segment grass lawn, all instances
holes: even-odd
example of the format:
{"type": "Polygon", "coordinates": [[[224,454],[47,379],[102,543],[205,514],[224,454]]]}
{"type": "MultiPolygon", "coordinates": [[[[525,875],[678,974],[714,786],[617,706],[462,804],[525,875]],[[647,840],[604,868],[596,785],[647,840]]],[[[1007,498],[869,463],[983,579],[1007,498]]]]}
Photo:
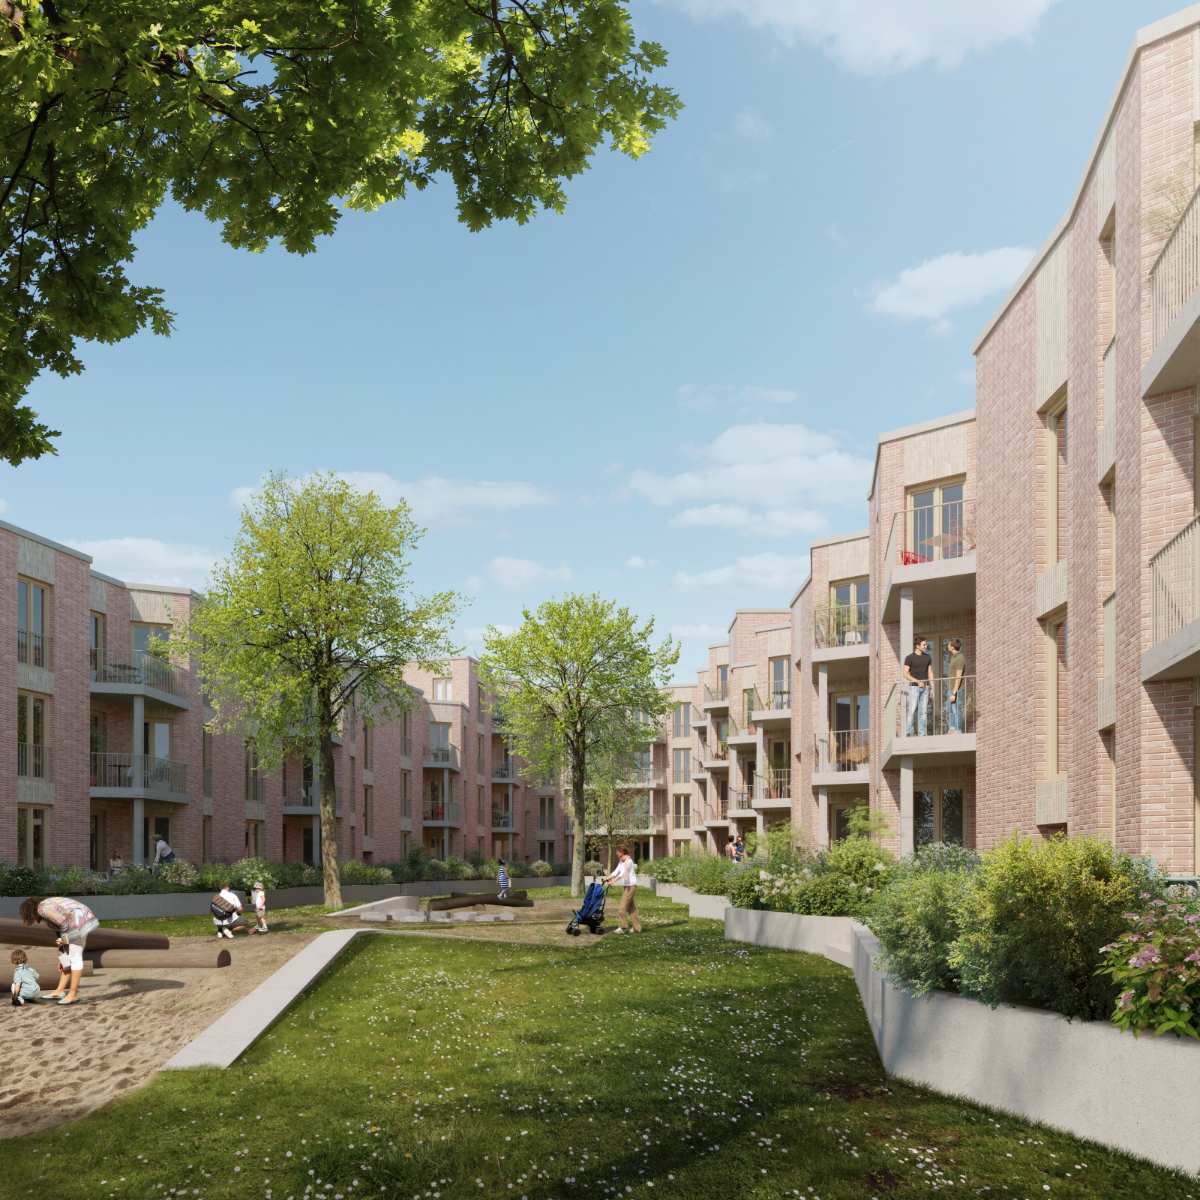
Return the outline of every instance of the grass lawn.
{"type": "MultiPolygon", "coordinates": [[[[137,918],[122,920],[103,920],[103,929],[123,929],[160,933],[172,937],[214,936],[215,929],[210,915],[204,915],[151,918],[137,918]]],[[[268,926],[272,932],[318,932],[329,928],[344,927],[326,919],[329,911],[322,905],[307,905],[268,911],[268,926]]],[[[253,910],[243,915],[243,924],[248,928],[255,924],[253,910]]],[[[247,936],[238,934],[239,943],[247,936]]]]}
{"type": "MultiPolygon", "coordinates": [[[[836,1200],[925,1196],[1166,1200],[1200,1195],[1194,1182],[1089,1144],[889,1080],[884,1076],[849,972],[818,958],[727,944],[716,922],[681,922],[680,910],[648,896],[642,908],[647,930],[640,938],[608,935],[588,951],[461,938],[385,937],[359,939],[336,968],[231,1070],[174,1073],[74,1125],[25,1139],[0,1141],[0,1168],[7,1195],[309,1199],[508,1197],[518,1200],[582,1197],[792,1198],[836,1200]]],[[[67,1050],[56,1046],[46,1069],[69,1069],[67,1050]]]]}

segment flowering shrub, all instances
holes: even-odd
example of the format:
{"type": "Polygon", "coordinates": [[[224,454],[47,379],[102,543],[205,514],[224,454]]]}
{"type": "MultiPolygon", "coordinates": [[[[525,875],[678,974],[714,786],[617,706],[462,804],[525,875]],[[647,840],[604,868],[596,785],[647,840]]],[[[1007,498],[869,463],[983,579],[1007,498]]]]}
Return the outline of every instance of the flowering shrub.
{"type": "Polygon", "coordinates": [[[189,890],[195,886],[199,878],[199,872],[195,866],[184,859],[177,858],[172,861],[163,865],[160,871],[161,878],[166,882],[176,886],[182,890],[189,890]]]}
{"type": "Polygon", "coordinates": [[[541,877],[548,877],[554,873],[554,868],[548,863],[542,860],[536,860],[530,866],[530,870],[534,876],[541,877]]]}
{"type": "Polygon", "coordinates": [[[1100,950],[1104,958],[1096,974],[1108,976],[1119,990],[1111,1020],[1122,1028],[1137,1033],[1151,1029],[1156,1036],[1168,1033],[1200,1039],[1200,912],[1195,903],[1173,902],[1141,892],[1138,899],[1147,906],[1143,911],[1122,914],[1133,926],[1100,950]]]}
{"type": "Polygon", "coordinates": [[[602,873],[602,866],[597,860],[588,860],[583,865],[583,870],[585,875],[595,875],[602,873]]]}
{"type": "Polygon", "coordinates": [[[241,891],[249,891],[254,881],[261,881],[267,889],[275,888],[275,874],[272,866],[267,860],[256,857],[246,857],[235,862],[227,868],[227,877],[234,887],[241,891]]]}

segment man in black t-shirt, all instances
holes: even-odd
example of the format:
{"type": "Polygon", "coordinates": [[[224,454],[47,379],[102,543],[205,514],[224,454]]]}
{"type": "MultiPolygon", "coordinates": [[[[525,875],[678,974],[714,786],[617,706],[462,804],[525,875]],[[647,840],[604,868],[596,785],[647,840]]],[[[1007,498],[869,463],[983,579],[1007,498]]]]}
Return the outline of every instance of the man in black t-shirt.
{"type": "Polygon", "coordinates": [[[907,687],[907,736],[925,736],[928,731],[928,718],[930,702],[932,659],[928,652],[928,643],[925,638],[919,637],[915,640],[913,653],[906,656],[903,663],[903,674],[907,687]]]}

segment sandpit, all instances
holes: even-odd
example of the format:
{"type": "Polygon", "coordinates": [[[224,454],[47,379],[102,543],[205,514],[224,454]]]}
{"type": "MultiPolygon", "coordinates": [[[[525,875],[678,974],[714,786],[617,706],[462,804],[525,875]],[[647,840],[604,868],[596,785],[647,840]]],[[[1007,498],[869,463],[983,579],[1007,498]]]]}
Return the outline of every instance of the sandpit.
{"type": "MultiPolygon", "coordinates": [[[[189,970],[119,968],[100,970],[81,981],[78,1004],[68,1007],[44,1004],[12,1009],[6,993],[0,1002],[0,1060],[7,1064],[0,1083],[0,1137],[15,1137],[48,1128],[79,1117],[148,1082],[167,1060],[316,936],[312,933],[273,933],[265,937],[241,937],[229,944],[233,964],[223,969],[189,970]]],[[[171,938],[172,948],[214,947],[212,938],[171,938]]],[[[55,980],[43,975],[43,986],[49,991],[55,980]]]]}

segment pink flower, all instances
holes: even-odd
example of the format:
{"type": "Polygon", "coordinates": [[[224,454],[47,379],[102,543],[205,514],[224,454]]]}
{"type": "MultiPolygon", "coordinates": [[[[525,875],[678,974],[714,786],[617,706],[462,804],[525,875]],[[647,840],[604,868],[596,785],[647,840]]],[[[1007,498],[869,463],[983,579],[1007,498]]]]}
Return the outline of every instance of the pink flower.
{"type": "Polygon", "coordinates": [[[1161,961],[1161,955],[1156,947],[1148,944],[1141,947],[1137,953],[1129,959],[1128,965],[1137,968],[1145,967],[1161,961]]]}
{"type": "Polygon", "coordinates": [[[1118,1008],[1123,1011],[1128,1011],[1132,1006],[1132,1002],[1134,994],[1132,990],[1126,990],[1119,995],[1118,1000],[1118,1008]]]}
{"type": "Polygon", "coordinates": [[[1183,961],[1200,965],[1200,947],[1186,955],[1183,961]]]}

